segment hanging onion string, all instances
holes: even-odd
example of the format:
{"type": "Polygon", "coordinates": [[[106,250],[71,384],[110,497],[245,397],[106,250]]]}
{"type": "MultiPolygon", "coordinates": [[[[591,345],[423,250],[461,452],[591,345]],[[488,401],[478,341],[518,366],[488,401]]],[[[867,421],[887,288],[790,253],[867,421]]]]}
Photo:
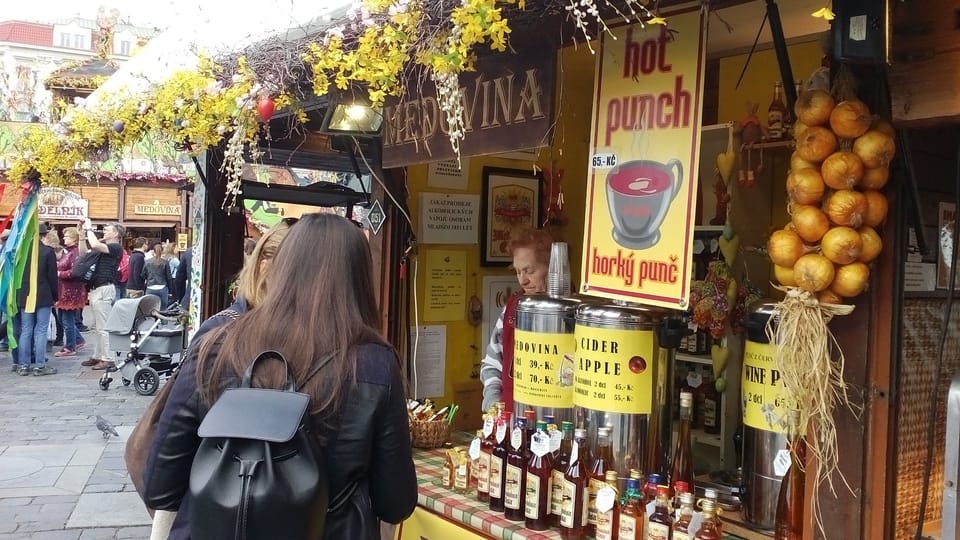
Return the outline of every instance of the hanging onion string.
{"type": "Polygon", "coordinates": [[[814,464],[812,508],[818,528],[826,536],[821,518],[819,500],[819,488],[825,481],[832,493],[836,493],[832,474],[837,473],[847,488],[852,490],[839,469],[836,430],[833,414],[837,406],[844,406],[859,415],[859,407],[850,402],[843,377],[845,358],[828,326],[832,317],[851,313],[855,306],[819,303],[816,295],[796,287],[774,287],[785,293],[785,298],[777,304],[777,318],[772,317],[767,321],[766,333],[770,343],[775,344],[775,363],[788,396],[806,419],[804,431],[807,447],[814,464]]]}

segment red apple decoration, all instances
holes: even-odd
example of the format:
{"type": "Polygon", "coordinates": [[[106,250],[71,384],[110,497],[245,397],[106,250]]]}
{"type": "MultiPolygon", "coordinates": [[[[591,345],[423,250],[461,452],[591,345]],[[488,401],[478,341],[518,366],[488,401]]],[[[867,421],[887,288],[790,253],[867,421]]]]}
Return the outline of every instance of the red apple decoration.
{"type": "Polygon", "coordinates": [[[263,122],[268,122],[272,117],[275,111],[275,101],[269,97],[265,97],[258,100],[257,105],[257,114],[259,119],[263,122]]]}
{"type": "Polygon", "coordinates": [[[629,369],[634,373],[638,374],[644,372],[647,366],[647,364],[644,358],[640,356],[633,356],[628,363],[629,369]]]}

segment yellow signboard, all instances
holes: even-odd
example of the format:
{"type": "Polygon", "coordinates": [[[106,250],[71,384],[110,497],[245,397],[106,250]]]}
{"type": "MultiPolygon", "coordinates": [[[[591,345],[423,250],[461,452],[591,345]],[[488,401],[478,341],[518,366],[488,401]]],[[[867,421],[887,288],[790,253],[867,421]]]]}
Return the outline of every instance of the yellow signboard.
{"type": "Polygon", "coordinates": [[[788,396],[785,386],[775,363],[776,346],[772,345],[746,341],[744,349],[744,357],[741,382],[743,404],[743,421],[745,425],[766,431],[781,433],[787,433],[788,410],[797,406],[788,396]]]}
{"type": "Polygon", "coordinates": [[[574,363],[575,339],[573,333],[553,333],[524,331],[517,329],[514,333],[514,398],[517,403],[540,407],[570,408],[573,404],[574,363]]]}
{"type": "Polygon", "coordinates": [[[418,506],[410,517],[401,523],[395,534],[395,540],[437,540],[460,539],[466,540],[487,538],[486,536],[474,532],[464,525],[458,525],[438,515],[418,506]]]}
{"type": "Polygon", "coordinates": [[[577,367],[575,378],[573,401],[575,405],[594,410],[616,413],[637,414],[647,414],[651,412],[653,399],[654,341],[653,331],[645,331],[599,328],[576,325],[575,336],[577,347],[577,367]]]}
{"type": "Polygon", "coordinates": [[[672,308],[686,308],[688,301],[695,215],[705,49],[705,24],[700,8],[666,15],[669,25],[623,25],[611,28],[612,36],[601,32],[601,50],[597,61],[591,156],[589,160],[584,240],[582,291],[586,294],[672,308]]]}

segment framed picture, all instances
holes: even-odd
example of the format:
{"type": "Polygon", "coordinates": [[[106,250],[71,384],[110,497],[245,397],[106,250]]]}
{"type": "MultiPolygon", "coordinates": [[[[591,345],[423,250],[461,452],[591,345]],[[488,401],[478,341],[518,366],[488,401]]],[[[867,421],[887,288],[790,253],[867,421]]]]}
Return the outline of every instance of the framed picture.
{"type": "Polygon", "coordinates": [[[537,228],[540,220],[540,209],[542,193],[542,173],[534,174],[530,171],[490,167],[484,167],[482,171],[483,183],[482,210],[481,263],[485,266],[508,266],[511,262],[511,257],[507,249],[510,233],[513,229],[526,227],[537,228]]]}
{"type": "Polygon", "coordinates": [[[495,327],[496,322],[507,303],[508,298],[520,288],[515,276],[497,276],[484,276],[482,282],[483,312],[481,342],[483,346],[481,350],[481,356],[485,354],[486,347],[489,342],[491,333],[495,327]]]}

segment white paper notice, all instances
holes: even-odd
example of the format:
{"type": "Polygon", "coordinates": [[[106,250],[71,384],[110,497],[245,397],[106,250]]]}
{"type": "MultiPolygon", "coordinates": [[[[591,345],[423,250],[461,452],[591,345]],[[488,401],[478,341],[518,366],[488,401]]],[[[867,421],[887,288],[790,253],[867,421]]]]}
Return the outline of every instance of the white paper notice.
{"type": "Polygon", "coordinates": [[[460,160],[454,159],[433,162],[428,165],[428,171],[427,180],[428,186],[445,188],[449,189],[468,190],[468,185],[469,159],[465,158],[461,158],[460,160]]]}
{"type": "Polygon", "coordinates": [[[413,328],[416,342],[414,371],[411,375],[413,386],[413,396],[417,398],[438,397],[444,395],[446,334],[446,325],[430,325],[413,328]]]}
{"type": "Polygon", "coordinates": [[[478,239],[480,208],[480,195],[447,194],[443,193],[424,193],[420,194],[419,204],[421,233],[419,239],[421,244],[476,244],[478,239]]]}

